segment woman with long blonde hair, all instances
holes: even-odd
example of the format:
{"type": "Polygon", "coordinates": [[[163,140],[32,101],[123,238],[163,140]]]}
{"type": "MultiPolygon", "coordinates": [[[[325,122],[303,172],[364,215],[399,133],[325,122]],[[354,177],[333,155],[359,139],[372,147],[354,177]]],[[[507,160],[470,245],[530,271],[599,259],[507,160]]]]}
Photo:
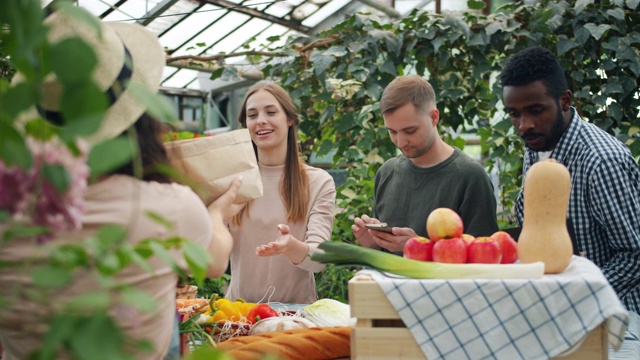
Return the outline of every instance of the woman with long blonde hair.
{"type": "Polygon", "coordinates": [[[234,241],[234,246],[231,255],[231,281],[226,297],[230,299],[242,298],[248,301],[275,301],[285,303],[311,303],[317,299],[313,273],[322,270],[324,266],[309,259],[308,254],[315,251],[319,243],[330,239],[333,226],[336,189],[333,178],[324,170],[307,165],[300,157],[297,130],[299,121],[298,112],[289,94],[276,83],[261,80],[249,89],[244,99],[239,117],[240,124],[249,130],[257,156],[265,195],[246,205],[229,225],[234,241]]]}

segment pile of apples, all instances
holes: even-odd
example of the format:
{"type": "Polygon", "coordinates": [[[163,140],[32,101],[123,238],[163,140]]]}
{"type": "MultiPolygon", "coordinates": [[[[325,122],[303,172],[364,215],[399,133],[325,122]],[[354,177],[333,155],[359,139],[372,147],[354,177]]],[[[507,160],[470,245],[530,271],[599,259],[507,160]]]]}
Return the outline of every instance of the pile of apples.
{"type": "Polygon", "coordinates": [[[467,263],[506,264],[514,263],[518,259],[517,248],[517,243],[507,232],[501,231],[496,232],[490,236],[473,237],[472,235],[465,234],[462,220],[456,212],[447,208],[438,208],[431,212],[426,221],[426,228],[429,238],[419,236],[408,239],[404,246],[403,257],[416,260],[463,264],[467,263]]]}

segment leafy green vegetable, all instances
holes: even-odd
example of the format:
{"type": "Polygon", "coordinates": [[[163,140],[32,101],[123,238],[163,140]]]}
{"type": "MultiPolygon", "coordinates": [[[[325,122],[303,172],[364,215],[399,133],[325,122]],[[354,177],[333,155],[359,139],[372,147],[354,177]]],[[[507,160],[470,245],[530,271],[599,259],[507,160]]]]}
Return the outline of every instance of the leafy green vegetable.
{"type": "Polygon", "coordinates": [[[305,318],[309,320],[318,326],[322,327],[345,326],[351,326],[353,322],[352,322],[350,314],[350,309],[349,305],[340,302],[336,300],[326,298],[318,300],[311,304],[304,307],[305,318]]]}
{"type": "Polygon", "coordinates": [[[485,279],[493,278],[506,279],[516,279],[520,278],[531,279],[543,277],[544,271],[544,264],[540,262],[525,264],[450,264],[412,260],[396,255],[355,245],[331,241],[325,241],[319,245],[319,249],[324,250],[324,253],[318,252],[311,255],[311,259],[318,262],[340,265],[360,266],[407,277],[421,279],[460,279],[464,278],[485,279]]]}

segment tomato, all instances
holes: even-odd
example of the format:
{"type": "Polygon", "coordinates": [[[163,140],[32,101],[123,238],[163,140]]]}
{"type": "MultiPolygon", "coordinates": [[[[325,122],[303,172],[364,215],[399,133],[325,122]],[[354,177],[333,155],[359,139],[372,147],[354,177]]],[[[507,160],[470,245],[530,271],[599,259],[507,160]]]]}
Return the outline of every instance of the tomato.
{"type": "Polygon", "coordinates": [[[278,316],[278,312],[267,304],[259,304],[251,309],[247,315],[248,322],[252,324],[262,319],[278,316]]]}

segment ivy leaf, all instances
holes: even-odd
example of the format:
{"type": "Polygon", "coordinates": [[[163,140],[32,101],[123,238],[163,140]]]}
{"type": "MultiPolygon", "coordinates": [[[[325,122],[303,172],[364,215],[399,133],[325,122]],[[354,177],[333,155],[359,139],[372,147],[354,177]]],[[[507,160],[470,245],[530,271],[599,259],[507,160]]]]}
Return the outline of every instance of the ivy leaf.
{"type": "Polygon", "coordinates": [[[574,10],[576,14],[580,14],[584,9],[586,7],[589,5],[594,3],[594,0],[577,0],[574,7],[574,10]]]}
{"type": "Polygon", "coordinates": [[[233,81],[240,80],[240,77],[239,77],[237,68],[233,66],[225,66],[222,73],[221,78],[222,80],[229,81],[233,81]]]}
{"type": "Polygon", "coordinates": [[[216,69],[211,72],[211,75],[209,79],[214,80],[221,77],[222,74],[224,70],[224,68],[222,67],[216,69]]]}
{"type": "Polygon", "coordinates": [[[323,54],[327,56],[342,57],[348,54],[348,53],[345,46],[333,46],[326,50],[325,50],[323,54]]]}
{"type": "Polygon", "coordinates": [[[623,120],[623,112],[621,106],[617,103],[611,103],[608,107],[607,111],[607,115],[610,116],[618,123],[623,120]]]}
{"type": "Polygon", "coordinates": [[[478,0],[468,0],[467,3],[468,8],[474,10],[480,10],[484,9],[487,5],[484,1],[478,0]]]}
{"type": "Polygon", "coordinates": [[[568,39],[562,38],[561,40],[560,38],[556,46],[557,56],[561,56],[570,50],[575,48],[579,45],[576,42],[568,39]]]}
{"type": "Polygon", "coordinates": [[[625,14],[623,9],[619,8],[614,8],[616,9],[611,9],[607,10],[607,14],[619,20],[620,20],[624,21],[625,17],[625,14]]]}
{"type": "Polygon", "coordinates": [[[482,34],[480,33],[474,33],[472,34],[471,34],[470,38],[467,43],[467,44],[471,46],[479,46],[487,44],[482,34]]]}
{"type": "Polygon", "coordinates": [[[639,4],[640,4],[640,0],[627,0],[626,2],[628,7],[632,10],[636,10],[639,4]]]}
{"type": "Polygon", "coordinates": [[[584,27],[579,27],[574,30],[574,32],[575,40],[579,43],[577,44],[583,45],[587,42],[590,36],[590,33],[588,29],[584,27]]]}
{"type": "Polygon", "coordinates": [[[431,43],[433,47],[435,52],[438,52],[440,48],[445,41],[446,40],[442,37],[437,37],[431,41],[431,43]]]}
{"type": "Polygon", "coordinates": [[[322,52],[315,50],[310,57],[310,61],[313,62],[315,67],[314,72],[316,76],[320,76],[322,74],[334,63],[336,59],[332,56],[325,56],[322,52]]]}
{"type": "Polygon", "coordinates": [[[396,76],[394,75],[398,75],[396,67],[394,66],[394,62],[392,58],[387,58],[380,68],[380,71],[396,76]]]}
{"type": "Polygon", "coordinates": [[[602,24],[598,25],[591,23],[589,23],[584,26],[596,40],[599,40],[604,34],[607,30],[611,29],[611,25],[602,24]]]}

